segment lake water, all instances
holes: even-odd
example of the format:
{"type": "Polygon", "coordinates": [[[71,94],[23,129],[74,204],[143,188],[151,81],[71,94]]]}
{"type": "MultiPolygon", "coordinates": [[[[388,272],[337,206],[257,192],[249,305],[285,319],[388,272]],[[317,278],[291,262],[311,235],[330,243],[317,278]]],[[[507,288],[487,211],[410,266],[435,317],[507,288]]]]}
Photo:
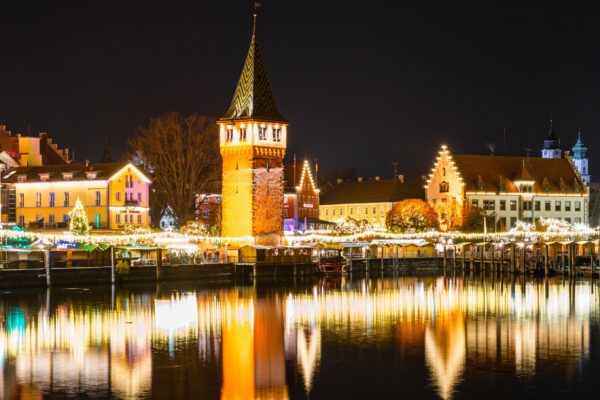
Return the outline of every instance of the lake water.
{"type": "Polygon", "coordinates": [[[600,395],[600,286],[589,280],[534,280],[430,275],[270,282],[233,286],[215,286],[173,283],[125,288],[56,288],[46,291],[0,291],[0,395],[7,399],[72,398],[266,399],[305,398],[331,399],[422,398],[592,398],[600,395]]]}

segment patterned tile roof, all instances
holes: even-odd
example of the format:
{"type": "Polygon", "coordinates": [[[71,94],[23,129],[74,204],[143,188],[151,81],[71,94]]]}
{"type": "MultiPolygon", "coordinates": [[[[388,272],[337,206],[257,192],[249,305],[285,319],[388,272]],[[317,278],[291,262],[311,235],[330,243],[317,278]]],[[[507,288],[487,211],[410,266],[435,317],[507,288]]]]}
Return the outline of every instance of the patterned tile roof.
{"type": "Polygon", "coordinates": [[[222,116],[222,120],[254,119],[278,122],[287,122],[278,110],[274,99],[272,93],[256,35],[256,30],[253,31],[249,49],[236,90],[229,108],[226,113],[222,116]]]}

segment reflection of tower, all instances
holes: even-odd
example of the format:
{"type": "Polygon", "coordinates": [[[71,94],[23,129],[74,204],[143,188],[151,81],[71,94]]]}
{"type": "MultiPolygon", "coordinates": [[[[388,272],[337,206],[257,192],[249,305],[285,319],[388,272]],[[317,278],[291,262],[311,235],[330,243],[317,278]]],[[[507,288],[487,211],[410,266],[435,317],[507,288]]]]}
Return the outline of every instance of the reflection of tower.
{"type": "Polygon", "coordinates": [[[230,106],[226,113],[218,122],[220,129],[220,148],[223,161],[222,194],[222,236],[227,237],[256,237],[259,242],[277,242],[283,228],[283,158],[285,154],[287,139],[287,122],[279,112],[274,101],[256,36],[256,17],[249,50],[240,79],[230,106]]]}
{"type": "Polygon", "coordinates": [[[284,316],[283,307],[277,297],[257,300],[250,298],[241,298],[231,295],[224,302],[225,318],[223,322],[222,343],[223,376],[222,399],[244,399],[248,398],[279,399],[284,399],[288,398],[285,374],[284,327],[284,316]]]}
{"type": "Polygon", "coordinates": [[[297,359],[301,369],[307,394],[310,393],[314,376],[321,357],[321,334],[320,327],[316,325],[310,332],[310,334],[305,334],[303,327],[298,327],[297,336],[297,359]]]}
{"type": "Polygon", "coordinates": [[[283,306],[276,296],[258,300],[256,304],[254,326],[254,363],[256,394],[256,398],[267,399],[283,399],[288,398],[285,371],[284,323],[283,306]]]}
{"type": "Polygon", "coordinates": [[[425,355],[427,364],[431,371],[434,381],[438,388],[438,393],[442,399],[446,399],[450,398],[452,394],[453,388],[458,382],[464,369],[466,357],[466,348],[464,322],[463,316],[461,311],[456,311],[446,317],[444,316],[437,320],[432,327],[428,327],[425,332],[425,355]]]}
{"type": "Polygon", "coordinates": [[[573,163],[585,181],[588,185],[590,184],[589,161],[586,154],[587,152],[587,148],[584,144],[581,139],[581,132],[579,130],[578,139],[572,150],[573,155],[572,158],[573,163]]]}

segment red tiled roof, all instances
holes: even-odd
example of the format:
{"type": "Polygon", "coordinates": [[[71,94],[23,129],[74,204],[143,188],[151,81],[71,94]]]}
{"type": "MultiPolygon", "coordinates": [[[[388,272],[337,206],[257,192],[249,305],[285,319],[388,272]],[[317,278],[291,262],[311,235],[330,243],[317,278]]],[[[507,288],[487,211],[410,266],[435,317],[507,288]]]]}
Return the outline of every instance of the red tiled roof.
{"type": "Polygon", "coordinates": [[[519,192],[513,181],[524,180],[534,180],[534,192],[555,194],[562,193],[572,194],[577,193],[585,193],[585,186],[576,173],[569,160],[565,158],[555,159],[547,159],[535,157],[491,156],[467,155],[453,155],[453,159],[466,185],[466,191],[473,192],[519,192]]]}
{"type": "Polygon", "coordinates": [[[369,203],[384,202],[395,202],[410,198],[424,198],[423,183],[419,181],[408,181],[402,182],[398,179],[390,179],[388,180],[368,180],[360,182],[348,182],[337,184],[321,197],[320,201],[320,205],[343,204],[369,203]]]}

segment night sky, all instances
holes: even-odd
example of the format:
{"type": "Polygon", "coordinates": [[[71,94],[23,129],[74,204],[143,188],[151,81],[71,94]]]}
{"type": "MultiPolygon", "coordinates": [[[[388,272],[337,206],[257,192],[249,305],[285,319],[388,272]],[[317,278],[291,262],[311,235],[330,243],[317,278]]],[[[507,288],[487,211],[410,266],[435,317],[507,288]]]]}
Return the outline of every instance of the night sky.
{"type": "MultiPolygon", "coordinates": [[[[363,176],[392,175],[391,161],[400,161],[400,171],[413,176],[427,173],[439,146],[446,142],[454,152],[488,154],[494,144],[497,154],[503,154],[502,131],[508,129],[508,154],[522,155],[527,147],[537,156],[548,130],[550,115],[564,148],[574,145],[579,127],[590,150],[592,177],[600,177],[600,86],[600,7],[574,1],[552,2],[544,1],[376,1],[353,2],[343,1],[263,0],[258,23],[259,38],[275,98],[283,115],[291,122],[288,153],[319,159],[320,167],[355,166],[363,176]]],[[[27,1],[0,1],[0,123],[21,134],[46,131],[63,147],[75,147],[77,159],[98,161],[105,138],[109,140],[116,156],[123,152],[128,137],[151,117],[170,111],[220,116],[229,105],[250,41],[253,2],[249,0],[215,0],[180,3],[55,1],[50,6],[27,1]]]]}

